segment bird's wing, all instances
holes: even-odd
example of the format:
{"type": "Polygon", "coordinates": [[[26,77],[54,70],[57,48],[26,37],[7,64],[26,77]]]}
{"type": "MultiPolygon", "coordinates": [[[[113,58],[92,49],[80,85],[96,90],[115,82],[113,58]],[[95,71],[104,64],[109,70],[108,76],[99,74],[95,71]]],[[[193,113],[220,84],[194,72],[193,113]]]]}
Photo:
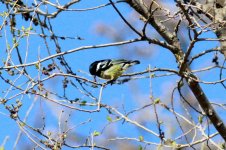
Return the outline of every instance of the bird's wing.
{"type": "Polygon", "coordinates": [[[115,64],[113,65],[118,64],[123,64],[121,65],[128,63],[130,63],[130,61],[123,59],[120,59],[116,60],[112,60],[112,64],[115,64]]]}
{"type": "Polygon", "coordinates": [[[121,69],[125,70],[129,68],[130,66],[134,65],[133,62],[133,61],[122,59],[118,59],[120,60],[114,60],[111,62],[115,65],[117,65],[121,67],[121,69]]]}

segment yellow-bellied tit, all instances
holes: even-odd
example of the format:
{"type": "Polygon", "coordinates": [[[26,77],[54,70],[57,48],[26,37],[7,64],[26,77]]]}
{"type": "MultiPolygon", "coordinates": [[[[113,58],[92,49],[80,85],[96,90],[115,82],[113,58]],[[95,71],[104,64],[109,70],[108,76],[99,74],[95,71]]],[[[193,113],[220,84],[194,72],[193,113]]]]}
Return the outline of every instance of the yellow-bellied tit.
{"type": "Polygon", "coordinates": [[[97,76],[104,79],[110,80],[112,81],[117,79],[118,78],[130,67],[137,64],[140,64],[140,61],[136,60],[132,60],[119,59],[115,60],[109,59],[104,59],[106,60],[101,60],[93,62],[90,66],[89,68],[90,74],[94,76],[94,78],[97,76]]]}

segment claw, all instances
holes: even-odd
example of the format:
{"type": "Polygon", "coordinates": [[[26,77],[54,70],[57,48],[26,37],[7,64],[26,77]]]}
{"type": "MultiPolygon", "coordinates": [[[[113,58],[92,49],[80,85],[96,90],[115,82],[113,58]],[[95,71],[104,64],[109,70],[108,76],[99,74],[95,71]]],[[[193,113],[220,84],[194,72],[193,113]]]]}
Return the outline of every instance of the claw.
{"type": "Polygon", "coordinates": [[[116,80],[112,79],[114,80],[109,80],[108,83],[110,83],[112,86],[114,84],[116,80]]]}

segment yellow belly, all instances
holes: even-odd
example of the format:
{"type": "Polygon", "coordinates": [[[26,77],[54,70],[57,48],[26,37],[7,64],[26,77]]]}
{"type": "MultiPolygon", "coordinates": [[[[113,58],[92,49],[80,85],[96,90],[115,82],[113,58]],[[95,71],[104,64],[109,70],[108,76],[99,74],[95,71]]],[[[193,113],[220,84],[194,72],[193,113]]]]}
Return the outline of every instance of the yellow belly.
{"type": "Polygon", "coordinates": [[[109,80],[115,80],[121,76],[123,72],[124,71],[117,71],[112,73],[111,71],[111,73],[107,72],[102,72],[101,74],[101,78],[109,80]]]}

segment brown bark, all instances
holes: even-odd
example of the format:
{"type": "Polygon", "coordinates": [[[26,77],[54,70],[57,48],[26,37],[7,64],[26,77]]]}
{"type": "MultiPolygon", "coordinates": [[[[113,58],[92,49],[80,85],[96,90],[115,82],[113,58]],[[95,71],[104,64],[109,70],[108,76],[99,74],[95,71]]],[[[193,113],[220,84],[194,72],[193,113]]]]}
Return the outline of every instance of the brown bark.
{"type": "MultiPolygon", "coordinates": [[[[226,128],[223,122],[214,109],[210,103],[207,97],[202,89],[199,84],[194,78],[197,78],[192,74],[190,69],[186,62],[185,65],[184,64],[182,68],[181,66],[179,72],[181,76],[185,78],[190,88],[190,89],[196,98],[201,107],[205,113],[211,121],[215,127],[216,129],[225,141],[226,141],[226,128]],[[187,74],[190,76],[185,76],[185,74],[187,74]]],[[[173,51],[174,55],[176,58],[179,65],[180,66],[185,62],[182,61],[185,55],[180,46],[179,40],[178,39],[175,34],[169,31],[166,26],[165,26],[153,16],[150,15],[150,12],[146,6],[139,0],[127,0],[126,2],[142,16],[147,20],[149,21],[148,23],[153,26],[158,33],[163,37],[165,41],[175,47],[173,51]]]]}

